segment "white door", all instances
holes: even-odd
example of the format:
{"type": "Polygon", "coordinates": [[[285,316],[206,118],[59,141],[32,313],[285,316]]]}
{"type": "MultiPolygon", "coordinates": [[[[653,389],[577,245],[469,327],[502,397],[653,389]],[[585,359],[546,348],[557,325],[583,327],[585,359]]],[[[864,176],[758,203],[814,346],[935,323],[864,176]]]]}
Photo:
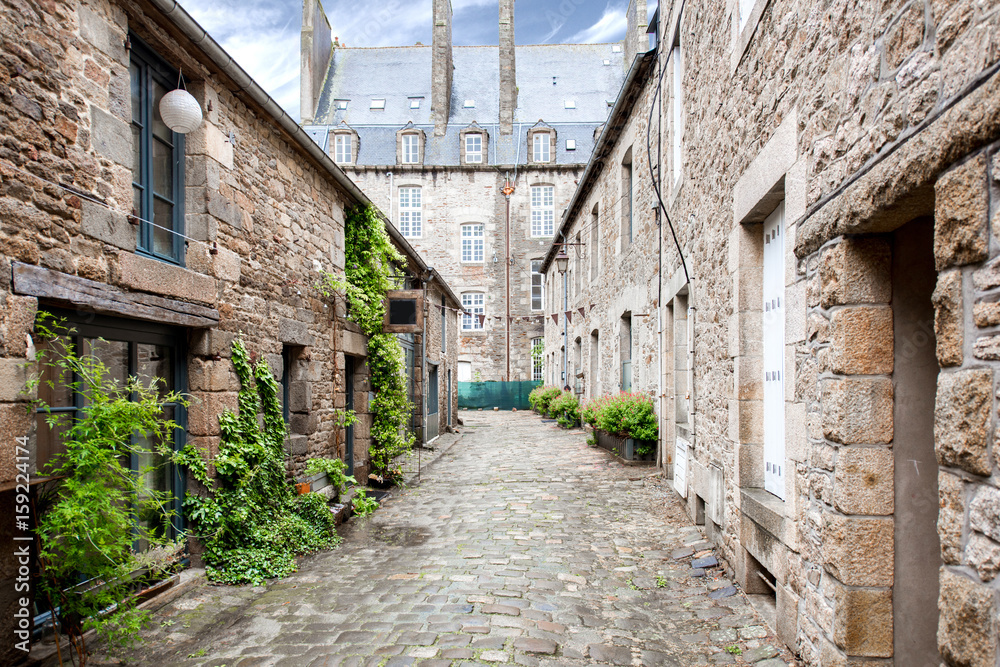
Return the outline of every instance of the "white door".
{"type": "Polygon", "coordinates": [[[783,366],[785,337],[784,332],[785,320],[784,259],[785,231],[782,203],[765,221],[763,227],[764,240],[763,261],[763,310],[764,436],[765,490],[781,498],[785,498],[784,381],[783,366]]]}
{"type": "Polygon", "coordinates": [[[472,382],[472,363],[467,361],[458,361],[458,382],[472,382]]]}

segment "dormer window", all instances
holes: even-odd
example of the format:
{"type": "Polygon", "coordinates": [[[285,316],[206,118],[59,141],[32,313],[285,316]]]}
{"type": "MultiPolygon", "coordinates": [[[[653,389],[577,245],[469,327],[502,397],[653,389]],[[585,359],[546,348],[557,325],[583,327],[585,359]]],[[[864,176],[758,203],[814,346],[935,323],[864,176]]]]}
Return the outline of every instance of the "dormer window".
{"type": "Polygon", "coordinates": [[[403,136],[403,158],[402,162],[405,164],[419,164],[420,160],[420,139],[418,135],[412,134],[407,134],[403,136]]]}
{"type": "Polygon", "coordinates": [[[534,131],[530,136],[532,162],[537,163],[550,163],[552,160],[554,132],[546,130],[534,131]]]}
{"type": "Polygon", "coordinates": [[[335,108],[338,110],[346,110],[348,107],[349,100],[345,99],[339,99],[335,101],[335,108]]]}
{"type": "Polygon", "coordinates": [[[466,150],[465,154],[467,163],[482,163],[482,135],[478,134],[468,134],[466,137],[466,150]]]}
{"type": "Polygon", "coordinates": [[[467,165],[476,165],[485,163],[488,158],[488,150],[489,136],[485,129],[474,122],[460,132],[460,153],[461,163],[467,165]]]}
{"type": "Polygon", "coordinates": [[[338,164],[349,164],[353,162],[353,137],[348,134],[335,134],[335,162],[338,164]]]}

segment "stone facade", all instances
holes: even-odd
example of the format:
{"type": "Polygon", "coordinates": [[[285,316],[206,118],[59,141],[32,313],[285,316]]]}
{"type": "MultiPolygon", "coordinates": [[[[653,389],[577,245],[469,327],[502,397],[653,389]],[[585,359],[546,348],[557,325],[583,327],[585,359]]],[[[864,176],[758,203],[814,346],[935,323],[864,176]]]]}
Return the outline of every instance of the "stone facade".
{"type": "MultiPolygon", "coordinates": [[[[661,396],[661,461],[697,522],[704,522],[741,586],[774,608],[777,634],[809,665],[994,665],[997,659],[998,485],[992,444],[997,430],[997,308],[1000,119],[1000,10],[972,2],[776,3],[710,3],[679,15],[683,2],[661,3],[656,21],[659,44],[649,75],[627,83],[623,94],[635,99],[613,115],[573,198],[563,230],[585,243],[596,211],[599,243],[580,247],[598,258],[598,278],[578,287],[577,258],[570,251],[569,308],[548,307],[546,361],[562,368],[564,310],[573,314],[565,346],[572,372],[582,368],[583,394],[614,393],[622,384],[623,315],[631,314],[632,388],[661,396]],[[626,246],[624,229],[605,211],[625,188],[628,146],[638,146],[631,159],[639,231],[626,246]],[[651,141],[664,223],[657,228],[645,141],[652,103],[651,141]],[[600,356],[592,357],[591,334],[596,331],[600,356]],[[677,256],[673,231],[691,279],[677,256]]],[[[551,293],[562,288],[551,247],[545,259],[551,293]]]]}
{"type": "MultiPolygon", "coordinates": [[[[164,360],[177,389],[189,395],[190,407],[176,412],[188,439],[210,455],[218,451],[220,411],[236,408],[237,382],[229,359],[231,342],[240,335],[253,355],[265,357],[281,381],[291,432],[287,441],[290,476],[299,475],[309,456],[347,456],[347,444],[334,412],[345,405],[347,383],[352,383],[361,422],[355,429],[353,466],[362,479],[368,467],[366,340],[346,318],[342,299],[322,299],[313,288],[321,271],[343,272],[345,209],[370,201],[242,71],[211,60],[193,43],[209,41],[178,7],[167,16],[147,4],[113,0],[36,5],[12,0],[0,12],[0,116],[3,127],[0,154],[0,432],[4,437],[0,467],[0,502],[11,508],[15,493],[15,437],[28,437],[33,477],[57,444],[27,407],[26,383],[36,312],[50,309],[68,317],[86,341],[102,336],[150,363],[164,360]],[[133,215],[133,106],[130,91],[130,63],[139,49],[156,55],[166,68],[182,69],[189,89],[205,112],[204,123],[182,141],[176,137],[176,203],[184,237],[177,261],[162,261],[136,247],[142,226],[133,215]],[[353,378],[344,376],[348,356],[355,358],[353,378]]],[[[408,258],[408,272],[414,279],[429,278],[427,304],[445,302],[450,309],[448,340],[455,338],[457,300],[451,291],[391,226],[386,226],[408,258]]],[[[15,605],[12,526],[0,528],[5,555],[0,561],[0,619],[9,638],[15,605]]],[[[441,318],[429,317],[428,339],[439,342],[427,358],[450,370],[456,367],[456,343],[441,351],[441,318]]],[[[0,649],[0,663],[9,664],[18,657],[8,640],[0,649]]]]}

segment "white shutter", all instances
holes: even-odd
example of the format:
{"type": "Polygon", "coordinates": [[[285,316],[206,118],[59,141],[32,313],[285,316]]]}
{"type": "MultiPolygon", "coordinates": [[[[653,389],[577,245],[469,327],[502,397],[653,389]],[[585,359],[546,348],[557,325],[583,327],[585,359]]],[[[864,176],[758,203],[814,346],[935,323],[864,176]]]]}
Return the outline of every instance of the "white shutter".
{"type": "Polygon", "coordinates": [[[765,490],[781,498],[785,498],[785,462],[784,375],[783,368],[785,336],[784,331],[785,322],[784,257],[785,236],[783,210],[783,203],[764,221],[763,280],[763,318],[764,426],[765,490]]]}
{"type": "Polygon", "coordinates": [[[687,489],[686,480],[688,452],[690,446],[682,437],[677,437],[675,442],[674,465],[674,473],[673,484],[675,489],[680,496],[686,498],[687,496],[687,489]]]}

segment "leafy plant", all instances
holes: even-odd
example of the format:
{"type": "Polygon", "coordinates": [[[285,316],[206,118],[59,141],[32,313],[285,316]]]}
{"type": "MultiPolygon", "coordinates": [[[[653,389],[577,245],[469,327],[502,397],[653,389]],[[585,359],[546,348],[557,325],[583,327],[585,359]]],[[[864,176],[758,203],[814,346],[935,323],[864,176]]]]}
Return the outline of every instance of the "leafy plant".
{"type": "Polygon", "coordinates": [[[567,428],[577,427],[580,423],[579,400],[570,392],[563,392],[549,403],[548,410],[550,416],[556,418],[560,426],[567,428]]]}
{"type": "Polygon", "coordinates": [[[313,493],[296,496],[286,476],[284,457],[285,424],[277,397],[278,385],[265,360],[252,364],[242,340],[238,338],[232,344],[232,359],[241,387],[238,397],[239,414],[227,412],[219,417],[221,436],[218,455],[212,461],[217,473],[214,479],[209,477],[207,463],[200,451],[188,444],[177,458],[178,462],[188,466],[192,477],[207,490],[204,494],[189,493],[184,504],[186,515],[205,547],[204,557],[208,578],[226,584],[262,583],[265,579],[284,576],[295,570],[294,555],[336,545],[340,541],[334,530],[334,518],[323,497],[313,493]]]}
{"type": "Polygon", "coordinates": [[[738,655],[736,656],[742,655],[742,649],[737,645],[731,645],[724,648],[726,652],[732,655],[738,655]]]}
{"type": "Polygon", "coordinates": [[[533,410],[546,417],[549,411],[549,404],[563,393],[563,390],[557,387],[548,385],[545,385],[534,388],[529,394],[529,403],[533,410]]]}
{"type": "MultiPolygon", "coordinates": [[[[56,377],[69,379],[62,386],[88,399],[72,419],[52,413],[49,405],[39,400],[32,405],[39,412],[48,414],[46,421],[51,429],[61,428],[64,451],[45,468],[45,474],[63,477],[38,520],[40,590],[47,598],[59,628],[70,638],[70,660],[85,665],[88,655],[83,633],[92,628],[114,649],[130,648],[137,642],[139,631],[147,619],[147,613],[136,609],[137,572],[160,572],[171,563],[181,545],[169,540],[172,493],[152,489],[146,482],[169,461],[176,423],[164,417],[164,403],[186,404],[181,395],[165,391],[156,380],[147,385],[134,376],[121,385],[97,356],[78,354],[67,336],[74,332],[48,313],[39,312],[35,329],[45,343],[34,361],[53,370],[56,377]],[[153,462],[135,471],[128,466],[132,458],[153,462]]],[[[29,391],[41,384],[40,374],[29,380],[29,391]]],[[[56,636],[60,665],[64,659],[56,636]]]]}
{"type": "Polygon", "coordinates": [[[657,575],[656,580],[656,586],[659,588],[663,588],[667,587],[669,583],[668,580],[661,575],[657,575]]]}
{"type": "Polygon", "coordinates": [[[304,472],[307,476],[319,473],[326,473],[331,484],[336,488],[338,497],[346,492],[348,485],[357,485],[357,480],[352,476],[345,475],[347,465],[342,459],[322,458],[311,458],[307,460],[304,472]]]}
{"type": "MultiPolygon", "coordinates": [[[[600,430],[622,437],[645,441],[655,441],[658,436],[658,425],[652,397],[641,393],[624,392],[617,395],[605,396],[590,401],[583,406],[581,413],[583,421],[600,430]]],[[[650,453],[651,449],[648,445],[642,445],[636,449],[641,454],[650,453]]]]}
{"type": "Polygon", "coordinates": [[[364,491],[364,489],[360,489],[358,494],[354,496],[352,503],[352,507],[355,515],[359,518],[366,516],[374,512],[379,506],[378,501],[373,497],[368,496],[364,491]]]}
{"type": "Polygon", "coordinates": [[[370,454],[373,474],[380,479],[398,479],[401,473],[393,464],[398,456],[410,450],[415,439],[407,428],[413,409],[407,395],[405,357],[396,335],[381,333],[385,310],[384,299],[387,291],[397,286],[394,276],[396,266],[405,264],[405,258],[393,245],[375,208],[358,206],[349,210],[345,222],[345,273],[342,278],[329,273],[323,273],[317,289],[324,296],[343,295],[349,305],[349,316],[368,337],[368,363],[374,399],[369,403],[373,418],[370,454]]]}

